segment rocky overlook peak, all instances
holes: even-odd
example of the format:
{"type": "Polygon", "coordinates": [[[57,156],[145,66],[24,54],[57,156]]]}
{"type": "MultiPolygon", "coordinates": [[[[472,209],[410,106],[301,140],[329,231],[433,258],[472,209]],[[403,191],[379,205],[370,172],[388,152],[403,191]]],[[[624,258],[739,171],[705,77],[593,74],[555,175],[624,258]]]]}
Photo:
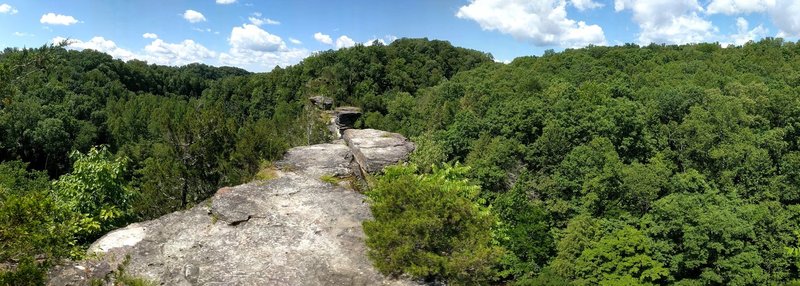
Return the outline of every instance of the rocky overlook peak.
{"type": "MultiPolygon", "coordinates": [[[[291,148],[271,171],[274,178],[220,189],[206,202],[187,210],[173,213],[154,220],[136,223],[109,233],[92,244],[88,251],[90,259],[56,267],[50,273],[49,285],[88,285],[92,278],[107,277],[122,265],[126,274],[167,285],[408,285],[414,282],[386,278],[374,269],[367,257],[361,223],[372,215],[363,195],[353,190],[347,183],[364,173],[377,173],[387,165],[405,160],[415,145],[401,135],[378,130],[345,129],[344,138],[330,143],[291,148]]],[[[353,116],[353,110],[345,110],[345,116],[353,116]]],[[[332,122],[340,122],[337,116],[332,122]]]]}

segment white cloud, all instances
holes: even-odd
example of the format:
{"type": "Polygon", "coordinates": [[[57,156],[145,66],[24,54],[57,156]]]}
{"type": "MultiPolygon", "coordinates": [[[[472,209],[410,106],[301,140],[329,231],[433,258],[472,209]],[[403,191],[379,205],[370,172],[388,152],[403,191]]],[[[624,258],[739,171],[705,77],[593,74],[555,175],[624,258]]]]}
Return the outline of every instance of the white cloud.
{"type": "Polygon", "coordinates": [[[263,52],[248,50],[232,49],[226,53],[221,53],[218,59],[220,64],[240,67],[252,71],[268,71],[272,69],[276,66],[286,66],[296,64],[310,55],[310,52],[304,49],[291,49],[272,52],[263,52]]]}
{"type": "MultiPolygon", "coordinates": [[[[257,26],[250,24],[244,24],[240,27],[233,27],[229,40],[230,48],[228,52],[220,53],[218,60],[221,64],[237,66],[254,71],[263,71],[270,70],[276,66],[284,66],[295,64],[310,54],[306,49],[292,49],[288,48],[283,40],[278,35],[273,35],[257,26]]],[[[300,42],[295,39],[290,39],[291,43],[300,42]]]]}
{"type": "MultiPolygon", "coordinates": [[[[113,41],[100,37],[95,37],[88,41],[74,40],[69,40],[67,48],[77,50],[91,49],[106,53],[117,59],[126,60],[137,59],[160,65],[183,65],[198,62],[214,65],[227,65],[240,67],[252,71],[268,71],[277,66],[286,66],[296,64],[311,54],[307,49],[288,48],[281,38],[251,24],[244,24],[241,26],[233,27],[228,41],[230,48],[224,52],[215,51],[207,48],[201,44],[189,39],[176,43],[172,43],[156,38],[142,49],[137,51],[133,51],[121,48],[113,41]]],[[[62,36],[52,39],[55,43],[66,39],[62,36]]]]}
{"type": "Polygon", "coordinates": [[[728,15],[743,14],[763,12],[767,11],[771,7],[775,7],[775,0],[712,0],[706,8],[706,12],[709,14],[724,14],[728,15]]]}
{"type": "Polygon", "coordinates": [[[753,30],[749,29],[749,25],[748,21],[741,17],[739,17],[736,22],[737,28],[737,33],[731,36],[732,41],[736,45],[742,45],[750,41],[754,41],[765,36],[768,31],[761,25],[758,26],[752,29],[753,30]]]}
{"type": "Polygon", "coordinates": [[[345,35],[343,35],[338,38],[337,39],[335,45],[337,49],[346,48],[354,46],[356,44],[354,40],[345,35]]]}
{"type": "MultiPolygon", "coordinates": [[[[582,21],[577,21],[567,18],[566,1],[562,0],[544,0],[538,1],[516,0],[471,0],[470,4],[460,7],[456,14],[458,18],[474,20],[485,30],[496,31],[511,35],[520,40],[526,40],[538,46],[551,46],[555,45],[573,47],[591,44],[603,45],[606,41],[603,30],[599,25],[588,25],[582,21]]],[[[587,3],[593,1],[571,1],[572,5],[591,5],[587,3]]],[[[589,6],[580,6],[586,8],[589,6]]]]}
{"type": "Polygon", "coordinates": [[[261,15],[258,13],[259,15],[255,17],[252,16],[247,19],[253,24],[257,26],[261,26],[265,24],[274,25],[278,25],[281,23],[278,21],[267,18],[257,18],[261,15]]]}
{"type": "Polygon", "coordinates": [[[200,44],[188,39],[178,43],[167,43],[160,39],[156,39],[144,48],[145,54],[143,58],[149,62],[164,65],[183,65],[198,62],[204,62],[208,59],[216,57],[216,52],[210,50],[200,44]]]}
{"type": "Polygon", "coordinates": [[[397,37],[392,35],[387,35],[382,38],[373,38],[363,43],[364,46],[371,46],[376,41],[382,44],[383,45],[385,45],[394,41],[398,38],[397,37]]]}
{"type": "Polygon", "coordinates": [[[290,37],[289,40],[292,43],[298,45],[302,44],[302,42],[300,40],[293,38],[290,37]]]}
{"type": "Polygon", "coordinates": [[[602,7],[604,6],[603,4],[595,2],[592,0],[570,0],[570,4],[580,11],[589,10],[602,7]]]}
{"type": "Polygon", "coordinates": [[[364,46],[372,46],[376,41],[382,45],[386,45],[386,42],[382,39],[371,39],[363,43],[364,46]]]}
{"type": "Polygon", "coordinates": [[[770,13],[775,26],[780,29],[780,34],[783,36],[800,37],[800,16],[800,1],[792,0],[776,0],[776,5],[770,9],[770,13]]]}
{"type": "Polygon", "coordinates": [[[158,35],[153,33],[145,33],[141,36],[144,38],[151,39],[157,39],[158,37],[158,35]]]}
{"type": "Polygon", "coordinates": [[[12,15],[18,13],[18,10],[8,4],[4,3],[2,4],[0,4],[0,14],[10,14],[12,15]]]}
{"type": "Polygon", "coordinates": [[[17,32],[11,33],[15,36],[20,37],[32,37],[36,35],[34,35],[29,33],[21,32],[15,31],[17,32]]]}
{"type": "Polygon", "coordinates": [[[333,44],[333,41],[330,35],[323,34],[320,32],[318,32],[313,35],[314,39],[321,43],[331,45],[329,44],[333,44]]]}
{"type": "Polygon", "coordinates": [[[231,32],[229,43],[232,48],[264,52],[271,52],[286,48],[285,44],[280,37],[271,34],[255,25],[249,24],[244,24],[240,27],[234,27],[231,32]]]}
{"type": "Polygon", "coordinates": [[[219,4],[225,5],[230,4],[232,4],[236,2],[236,0],[216,0],[216,3],[219,4]]]}
{"type": "Polygon", "coordinates": [[[79,21],[72,16],[58,14],[52,13],[48,13],[43,15],[42,15],[40,19],[40,23],[44,24],[57,25],[64,25],[66,26],[78,23],[79,21]]]}
{"type": "Polygon", "coordinates": [[[736,15],[756,13],[767,13],[776,27],[780,30],[777,36],[790,37],[800,37],[800,17],[796,16],[800,14],[800,1],[792,0],[711,0],[706,10],[708,14],[715,14],[736,15]]]}
{"type": "Polygon", "coordinates": [[[640,31],[638,41],[642,44],[659,43],[678,44],[702,42],[710,39],[718,29],[709,21],[702,18],[697,14],[703,10],[696,0],[615,0],[615,11],[631,10],[633,14],[633,20],[639,25],[640,31]]]}
{"type": "Polygon", "coordinates": [[[86,42],[80,40],[72,39],[68,40],[63,37],[57,37],[52,39],[52,43],[59,43],[65,40],[67,40],[68,44],[67,48],[77,50],[89,49],[106,53],[115,58],[121,59],[125,61],[133,59],[138,57],[134,53],[126,49],[117,46],[115,42],[108,40],[103,37],[97,36],[86,42]]]}
{"type": "MultiPolygon", "coordinates": [[[[175,66],[198,62],[205,62],[216,57],[217,53],[206,48],[200,44],[188,39],[178,43],[167,43],[160,39],[156,39],[145,47],[143,53],[136,53],[120,47],[114,41],[97,36],[88,41],[84,41],[73,39],[68,40],[68,49],[79,50],[89,49],[106,53],[115,58],[125,61],[136,59],[142,60],[152,63],[163,65],[171,65],[175,66]]],[[[57,37],[52,39],[53,43],[57,43],[67,39],[62,37],[57,37]]]]}
{"type": "Polygon", "coordinates": [[[186,10],[183,15],[183,18],[191,23],[195,23],[202,22],[206,21],[206,20],[205,16],[201,13],[197,11],[193,10],[186,10]]]}

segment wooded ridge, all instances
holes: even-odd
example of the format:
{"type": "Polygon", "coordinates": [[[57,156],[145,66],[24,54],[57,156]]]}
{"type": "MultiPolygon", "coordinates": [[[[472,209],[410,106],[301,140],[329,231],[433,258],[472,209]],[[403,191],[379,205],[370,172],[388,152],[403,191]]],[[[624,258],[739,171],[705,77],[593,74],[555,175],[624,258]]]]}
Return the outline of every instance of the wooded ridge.
{"type": "Polygon", "coordinates": [[[197,64],[180,67],[155,66],[138,61],[123,62],[93,51],[69,51],[59,47],[5,50],[0,56],[0,261],[0,282],[42,284],[46,268],[65,258],[80,259],[89,243],[115,228],[196,206],[219,188],[249,182],[292,147],[327,142],[329,133],[309,97],[330,96],[333,106],[358,106],[364,111],[354,126],[397,132],[417,143],[408,164],[386,167],[365,192],[373,217],[362,225],[371,263],[384,275],[453,284],[549,285],[787,285],[800,279],[798,228],[800,210],[800,44],[769,37],[740,47],[715,44],[589,47],[518,58],[507,64],[493,62],[491,55],[428,39],[400,39],[389,45],[362,46],[318,53],[296,65],[256,74],[233,68],[218,68],[197,64]]]}

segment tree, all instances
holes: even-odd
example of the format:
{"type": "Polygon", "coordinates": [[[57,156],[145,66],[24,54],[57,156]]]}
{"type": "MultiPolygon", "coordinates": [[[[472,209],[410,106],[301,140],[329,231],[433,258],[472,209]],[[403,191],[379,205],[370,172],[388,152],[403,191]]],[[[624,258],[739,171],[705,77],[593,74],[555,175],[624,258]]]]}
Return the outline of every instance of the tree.
{"type": "Polygon", "coordinates": [[[670,269],[671,278],[677,282],[688,283],[742,285],[764,284],[768,278],[767,272],[762,268],[763,258],[756,245],[750,242],[760,240],[756,235],[755,222],[752,218],[753,208],[736,199],[711,191],[704,193],[680,193],[672,194],[658,200],[653,206],[653,210],[642,219],[643,231],[653,239],[658,250],[663,256],[665,266],[670,269]]]}
{"type": "Polygon", "coordinates": [[[0,162],[0,264],[11,266],[11,269],[0,269],[0,285],[31,285],[44,284],[44,275],[47,267],[63,258],[80,253],[73,235],[77,230],[78,217],[74,215],[68,207],[57,200],[51,191],[47,176],[44,172],[26,170],[27,164],[18,161],[0,162]]]}
{"type": "Polygon", "coordinates": [[[72,172],[62,176],[53,183],[58,199],[72,211],[82,216],[82,239],[90,240],[105,232],[122,225],[130,218],[131,200],[135,193],[128,185],[124,176],[126,170],[127,158],[114,158],[105,146],[93,148],[88,153],[73,152],[71,156],[75,161],[72,172]]]}
{"type": "Polygon", "coordinates": [[[550,218],[542,202],[534,198],[531,198],[535,189],[532,185],[533,181],[530,174],[526,173],[521,176],[512,189],[506,192],[499,194],[492,204],[492,209],[497,215],[499,219],[499,226],[495,233],[500,245],[508,251],[502,262],[503,273],[514,279],[522,279],[536,277],[547,264],[554,253],[555,243],[550,230],[550,218]]]}
{"type": "Polygon", "coordinates": [[[492,243],[492,228],[496,221],[489,209],[482,206],[478,200],[480,188],[467,180],[465,176],[469,169],[458,165],[436,168],[432,174],[417,174],[417,167],[397,165],[386,168],[385,174],[377,178],[373,189],[368,192],[374,219],[364,222],[364,230],[367,236],[368,254],[378,269],[385,274],[394,275],[405,273],[428,280],[443,280],[458,284],[488,283],[494,274],[492,268],[502,253],[501,249],[492,243]]]}
{"type": "Polygon", "coordinates": [[[638,229],[626,226],[605,236],[588,248],[583,251],[575,263],[577,279],[573,282],[577,285],[651,285],[664,283],[669,275],[669,271],[661,261],[661,257],[652,257],[660,254],[655,247],[653,241],[638,229]]]}

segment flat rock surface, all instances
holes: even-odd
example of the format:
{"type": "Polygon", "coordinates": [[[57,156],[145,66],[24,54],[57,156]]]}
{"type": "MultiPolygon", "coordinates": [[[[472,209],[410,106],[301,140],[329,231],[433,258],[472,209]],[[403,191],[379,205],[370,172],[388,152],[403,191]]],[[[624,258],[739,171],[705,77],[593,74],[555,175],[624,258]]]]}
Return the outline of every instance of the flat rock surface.
{"type": "Polygon", "coordinates": [[[357,161],[363,172],[370,173],[375,173],[380,172],[387,166],[405,160],[408,156],[415,148],[415,144],[398,133],[394,133],[372,129],[349,129],[344,131],[344,133],[342,137],[350,148],[355,160],[357,161]]]}
{"type": "Polygon", "coordinates": [[[346,177],[352,175],[352,170],[349,165],[352,160],[352,155],[349,148],[345,145],[340,143],[327,143],[308,146],[296,147],[288,150],[283,159],[275,164],[282,169],[318,178],[324,175],[329,175],[339,177],[346,177]]]}
{"type": "MultiPolygon", "coordinates": [[[[208,201],[185,211],[172,213],[154,220],[138,223],[110,232],[91,246],[89,251],[111,266],[102,269],[115,269],[122,257],[130,256],[126,273],[166,285],[410,285],[414,282],[386,278],[376,271],[367,257],[361,223],[372,216],[363,194],[320,180],[320,175],[345,176],[350,174],[349,164],[352,159],[348,147],[342,144],[321,144],[291,149],[278,165],[284,166],[275,179],[221,189],[208,201]]],[[[84,284],[75,282],[74,273],[82,271],[86,266],[62,267],[51,276],[50,285],[84,284]]]]}

